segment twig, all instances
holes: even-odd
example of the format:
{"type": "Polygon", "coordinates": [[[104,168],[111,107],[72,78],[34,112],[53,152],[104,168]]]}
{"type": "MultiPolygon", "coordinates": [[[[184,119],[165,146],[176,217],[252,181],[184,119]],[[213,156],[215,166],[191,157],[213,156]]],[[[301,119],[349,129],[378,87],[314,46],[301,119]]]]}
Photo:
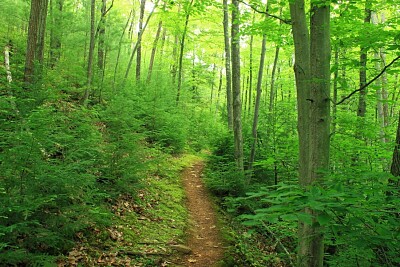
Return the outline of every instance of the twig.
{"type": "Polygon", "coordinates": [[[148,256],[168,256],[172,255],[170,253],[158,252],[149,252],[133,251],[129,251],[122,250],[118,251],[119,254],[123,254],[133,256],[143,256],[141,257],[148,256]]]}
{"type": "Polygon", "coordinates": [[[239,0],[239,2],[240,2],[254,10],[256,12],[261,14],[265,14],[265,15],[279,20],[283,23],[291,25],[291,20],[285,19],[275,15],[271,14],[266,11],[262,11],[258,10],[255,6],[245,2],[243,0],[239,0]]]}
{"type": "Polygon", "coordinates": [[[366,88],[381,76],[385,73],[386,70],[398,60],[400,59],[400,56],[398,56],[394,59],[387,65],[382,69],[380,73],[367,83],[358,89],[352,92],[347,96],[341,99],[338,103],[333,103],[336,105],[342,104],[343,102],[353,96],[354,94],[363,90],[366,88]]]}
{"type": "Polygon", "coordinates": [[[295,265],[292,260],[291,257],[291,256],[288,250],[283,244],[280,240],[267,226],[262,220],[261,222],[264,227],[273,237],[282,248],[288,256],[289,261],[291,266],[293,266],[294,267],[295,265]]]}

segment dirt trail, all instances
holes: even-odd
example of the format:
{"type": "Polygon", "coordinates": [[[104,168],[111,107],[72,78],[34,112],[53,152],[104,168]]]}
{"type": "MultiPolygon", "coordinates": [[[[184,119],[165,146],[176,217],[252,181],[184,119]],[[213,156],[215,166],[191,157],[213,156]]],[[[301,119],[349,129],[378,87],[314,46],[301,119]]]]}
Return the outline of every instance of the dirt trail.
{"type": "Polygon", "coordinates": [[[217,221],[211,200],[201,178],[202,172],[204,167],[204,163],[200,162],[184,170],[183,174],[183,182],[187,197],[187,205],[190,216],[190,223],[187,241],[187,246],[191,249],[191,253],[180,257],[176,262],[183,266],[194,267],[209,267],[214,266],[223,258],[223,246],[219,231],[217,227],[217,221]]]}

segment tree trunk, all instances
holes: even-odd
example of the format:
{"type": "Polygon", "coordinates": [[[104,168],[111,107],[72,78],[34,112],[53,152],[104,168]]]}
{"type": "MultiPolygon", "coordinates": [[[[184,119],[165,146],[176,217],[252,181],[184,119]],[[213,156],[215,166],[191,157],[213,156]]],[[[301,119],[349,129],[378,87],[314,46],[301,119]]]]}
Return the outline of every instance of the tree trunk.
{"type": "Polygon", "coordinates": [[[57,65],[55,64],[59,61],[61,54],[61,48],[62,26],[62,18],[63,4],[64,0],[56,0],[56,6],[55,8],[53,4],[54,0],[50,0],[50,7],[52,20],[52,24],[50,36],[50,54],[49,65],[52,69],[57,65]]]}
{"type": "Polygon", "coordinates": [[[9,43],[5,46],[4,51],[4,63],[6,71],[7,79],[7,80],[9,84],[12,82],[12,75],[10,65],[10,58],[11,44],[9,43]]]}
{"type": "MultiPolygon", "coordinates": [[[[393,153],[392,161],[390,171],[392,175],[396,177],[400,176],[400,113],[399,111],[399,116],[397,130],[396,137],[396,141],[393,153]]],[[[399,186],[400,181],[397,181],[397,186],[399,186]]],[[[393,184],[396,182],[392,181],[388,181],[393,184]]]]}
{"type": "MultiPolygon", "coordinates": [[[[366,74],[367,66],[367,52],[368,48],[362,47],[359,49],[361,50],[360,55],[360,69],[359,76],[360,88],[361,88],[366,85],[367,79],[367,72],[366,74]]],[[[359,96],[359,100],[357,112],[357,116],[361,118],[364,118],[366,113],[366,95],[367,91],[368,90],[365,89],[361,90],[359,96]]],[[[370,23],[371,17],[371,11],[368,7],[368,2],[367,4],[366,2],[364,23],[370,23]]],[[[358,129],[362,129],[362,125],[359,125],[358,129]]]]}
{"type": "Polygon", "coordinates": [[[252,139],[253,137],[250,155],[249,162],[248,166],[249,176],[252,176],[253,162],[254,164],[256,151],[257,137],[257,132],[259,113],[259,109],[262,91],[262,81],[264,68],[266,49],[266,43],[267,39],[265,33],[263,36],[261,49],[260,60],[258,75],[256,91],[256,97],[254,110],[254,114],[252,130],[252,139]]]}
{"type": "Polygon", "coordinates": [[[88,57],[87,66],[87,83],[84,95],[82,100],[84,104],[86,103],[89,98],[90,93],[91,91],[93,72],[93,60],[94,56],[95,40],[95,0],[91,0],[91,4],[90,27],[90,40],[88,57]]]}
{"type": "Polygon", "coordinates": [[[183,57],[185,41],[190,15],[191,10],[194,0],[191,0],[189,4],[185,7],[185,11],[186,15],[184,28],[180,44],[180,49],[178,65],[178,86],[176,99],[176,103],[178,104],[180,99],[182,82],[183,66],[183,57]]]}
{"type": "MultiPolygon", "coordinates": [[[[253,86],[252,88],[253,82],[253,48],[254,36],[255,35],[251,34],[250,39],[250,46],[249,65],[249,72],[248,97],[246,101],[248,102],[247,107],[247,113],[250,117],[250,112],[252,104],[252,94],[253,86]]],[[[252,24],[256,23],[255,22],[255,12],[253,12],[252,24]]]]}
{"type": "Polygon", "coordinates": [[[138,30],[137,46],[136,65],[136,81],[140,81],[141,71],[141,63],[142,53],[141,46],[142,34],[141,34],[143,26],[143,21],[145,8],[146,0],[141,0],[140,8],[140,12],[138,30]]]}
{"type": "Polygon", "coordinates": [[[162,27],[162,21],[160,20],[155,38],[153,44],[150,61],[149,66],[149,68],[147,78],[147,83],[149,83],[150,82],[153,69],[154,61],[157,48],[158,41],[161,33],[162,27]]]}
{"type": "Polygon", "coordinates": [[[48,0],[31,0],[31,5],[27,43],[26,62],[25,60],[24,81],[27,87],[31,85],[40,78],[40,66],[43,62],[44,50],[44,42],[48,0]]]}
{"type": "Polygon", "coordinates": [[[279,45],[277,45],[275,50],[275,54],[272,72],[271,76],[270,93],[269,112],[271,112],[274,110],[275,96],[276,92],[275,83],[275,79],[276,79],[275,75],[278,63],[279,53],[280,48],[279,45]]]}
{"type": "MultiPolygon", "coordinates": [[[[131,53],[127,68],[125,74],[122,84],[122,87],[126,86],[125,85],[125,83],[129,75],[130,69],[132,65],[133,59],[138,47],[138,42],[137,41],[131,53]]],[[[146,20],[146,21],[141,31],[139,32],[138,37],[140,37],[141,38],[149,22],[149,21],[153,14],[160,0],[157,0],[154,4],[154,5],[146,20]]]]}
{"type": "Polygon", "coordinates": [[[116,62],[114,70],[113,81],[113,89],[115,89],[116,76],[118,68],[121,51],[122,43],[125,33],[129,25],[129,23],[131,19],[133,13],[132,10],[131,10],[127,20],[123,31],[120,37],[118,45],[118,50],[117,55],[116,62]]]}
{"type": "Polygon", "coordinates": [[[106,7],[106,1],[108,0],[102,0],[101,13],[101,18],[99,22],[98,31],[98,59],[97,57],[98,63],[97,61],[98,68],[101,74],[101,76],[103,76],[104,70],[105,50],[104,52],[105,40],[105,36],[106,28],[105,30],[106,16],[105,18],[107,10],[106,7]]]}
{"type": "Polygon", "coordinates": [[[332,109],[332,132],[334,135],[336,131],[337,121],[336,123],[337,113],[337,104],[336,106],[337,100],[338,85],[339,71],[339,46],[338,43],[335,47],[334,58],[334,64],[335,66],[333,84],[333,104],[334,102],[332,109]]]}
{"type": "MultiPolygon", "coordinates": [[[[301,186],[308,187],[323,180],[323,171],[328,168],[329,158],[330,95],[330,31],[329,27],[330,17],[329,4],[311,3],[312,14],[311,19],[311,39],[310,39],[306,21],[304,0],[295,0],[290,6],[296,61],[294,67],[296,79],[298,111],[299,157],[299,182],[301,186]]],[[[323,267],[323,234],[316,220],[318,213],[307,207],[304,211],[313,217],[313,223],[309,225],[301,221],[299,223],[299,235],[298,266],[323,267]]]]}
{"type": "MultiPolygon", "coordinates": [[[[308,186],[320,183],[329,167],[330,135],[330,60],[331,56],[330,43],[330,8],[329,3],[324,5],[314,3],[311,9],[312,12],[310,28],[311,37],[310,42],[311,97],[310,102],[311,107],[310,122],[310,160],[309,179],[304,181],[308,186]]],[[[323,266],[324,247],[322,230],[315,218],[312,225],[304,224],[302,229],[300,229],[302,238],[300,241],[299,256],[301,266],[323,266]]],[[[317,212],[310,209],[305,210],[314,216],[318,216],[317,212]]]]}
{"type": "Polygon", "coordinates": [[[231,82],[232,84],[231,68],[231,64],[230,66],[231,60],[230,42],[229,37],[229,24],[228,7],[227,0],[223,0],[223,7],[224,13],[223,18],[224,16],[223,23],[224,33],[225,55],[225,65],[226,87],[227,109],[228,123],[228,127],[231,131],[233,128],[233,112],[232,89],[231,82]]]}
{"type": "Polygon", "coordinates": [[[294,40],[295,54],[295,59],[294,68],[296,84],[298,113],[298,125],[299,147],[299,181],[302,186],[307,186],[306,180],[308,176],[309,154],[309,134],[310,112],[310,42],[305,13],[304,0],[297,0],[290,4],[290,9],[292,24],[292,31],[294,40]]]}
{"type": "Polygon", "coordinates": [[[232,81],[233,103],[233,128],[234,132],[235,154],[235,158],[238,169],[242,172],[244,171],[244,167],[243,158],[244,160],[243,149],[242,124],[241,113],[242,105],[241,107],[240,82],[240,46],[239,23],[239,18],[240,14],[239,7],[239,0],[232,0],[232,22],[231,45],[232,73],[232,81]]]}

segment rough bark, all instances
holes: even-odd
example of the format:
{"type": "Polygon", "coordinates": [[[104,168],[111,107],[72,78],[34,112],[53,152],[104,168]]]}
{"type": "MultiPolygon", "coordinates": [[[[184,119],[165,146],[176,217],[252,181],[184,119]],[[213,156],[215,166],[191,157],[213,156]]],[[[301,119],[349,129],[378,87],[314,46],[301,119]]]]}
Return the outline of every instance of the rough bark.
{"type": "Polygon", "coordinates": [[[224,13],[223,18],[224,38],[225,50],[225,65],[226,87],[226,96],[228,123],[228,127],[231,131],[233,128],[233,108],[232,93],[232,89],[231,82],[232,84],[231,67],[231,57],[229,31],[229,22],[228,7],[227,0],[223,0],[223,9],[224,13]]]}
{"type": "Polygon", "coordinates": [[[141,47],[142,48],[141,44],[142,38],[142,34],[141,34],[143,27],[143,23],[144,15],[146,0],[141,0],[140,9],[139,21],[138,28],[138,36],[137,40],[136,65],[136,81],[140,81],[141,73],[141,69],[142,51],[141,47]]]}
{"type": "MultiPolygon", "coordinates": [[[[296,0],[290,4],[290,9],[292,21],[292,29],[295,47],[295,55],[296,59],[294,67],[296,79],[298,110],[299,158],[299,184],[305,188],[318,183],[323,179],[323,171],[328,168],[329,160],[330,93],[330,35],[329,25],[330,17],[329,4],[311,3],[311,9],[312,13],[310,26],[311,38],[310,38],[306,21],[305,9],[303,0],[296,0]]],[[[323,267],[323,234],[315,218],[319,213],[307,207],[304,211],[314,217],[314,222],[310,225],[300,221],[299,228],[298,266],[308,266],[323,267]]]]}
{"type": "Polygon", "coordinates": [[[31,3],[30,15],[28,32],[26,57],[24,75],[24,81],[27,87],[33,84],[36,80],[40,79],[40,66],[43,62],[44,52],[44,45],[45,29],[47,13],[48,0],[32,0],[31,3]]]}
{"type": "Polygon", "coordinates": [[[304,0],[297,0],[290,4],[290,8],[292,24],[292,31],[294,40],[295,52],[295,58],[294,69],[295,75],[297,96],[298,118],[299,153],[299,178],[300,184],[304,186],[307,185],[306,181],[308,175],[309,151],[309,132],[308,130],[310,118],[310,42],[305,13],[304,0]]]}
{"type": "Polygon", "coordinates": [[[239,0],[232,0],[232,21],[231,44],[231,49],[232,71],[232,81],[233,103],[233,123],[235,150],[235,158],[238,169],[243,172],[244,171],[243,154],[243,148],[242,125],[241,113],[242,105],[241,107],[240,80],[240,47],[239,24],[239,0]]]}
{"type": "Polygon", "coordinates": [[[154,61],[157,48],[157,46],[160,36],[162,28],[162,22],[160,19],[160,22],[159,22],[155,38],[153,44],[151,55],[148,72],[147,79],[148,84],[151,80],[151,77],[153,69],[154,61]]]}

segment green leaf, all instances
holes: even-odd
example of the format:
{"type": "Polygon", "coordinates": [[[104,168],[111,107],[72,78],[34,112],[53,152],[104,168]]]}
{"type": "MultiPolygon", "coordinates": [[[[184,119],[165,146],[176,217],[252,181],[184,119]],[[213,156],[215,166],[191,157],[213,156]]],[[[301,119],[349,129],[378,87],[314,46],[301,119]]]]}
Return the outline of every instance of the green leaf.
{"type": "Polygon", "coordinates": [[[294,214],[284,214],[286,215],[282,215],[281,218],[282,219],[288,221],[296,221],[298,220],[298,216],[297,216],[294,214]]]}
{"type": "Polygon", "coordinates": [[[331,220],[331,217],[326,213],[321,213],[317,215],[317,219],[318,223],[322,226],[326,226],[326,225],[330,224],[331,220]]]}
{"type": "Polygon", "coordinates": [[[297,213],[297,216],[299,220],[309,225],[311,225],[313,223],[313,219],[312,215],[308,214],[309,213],[299,212],[301,213],[297,213]]]}

